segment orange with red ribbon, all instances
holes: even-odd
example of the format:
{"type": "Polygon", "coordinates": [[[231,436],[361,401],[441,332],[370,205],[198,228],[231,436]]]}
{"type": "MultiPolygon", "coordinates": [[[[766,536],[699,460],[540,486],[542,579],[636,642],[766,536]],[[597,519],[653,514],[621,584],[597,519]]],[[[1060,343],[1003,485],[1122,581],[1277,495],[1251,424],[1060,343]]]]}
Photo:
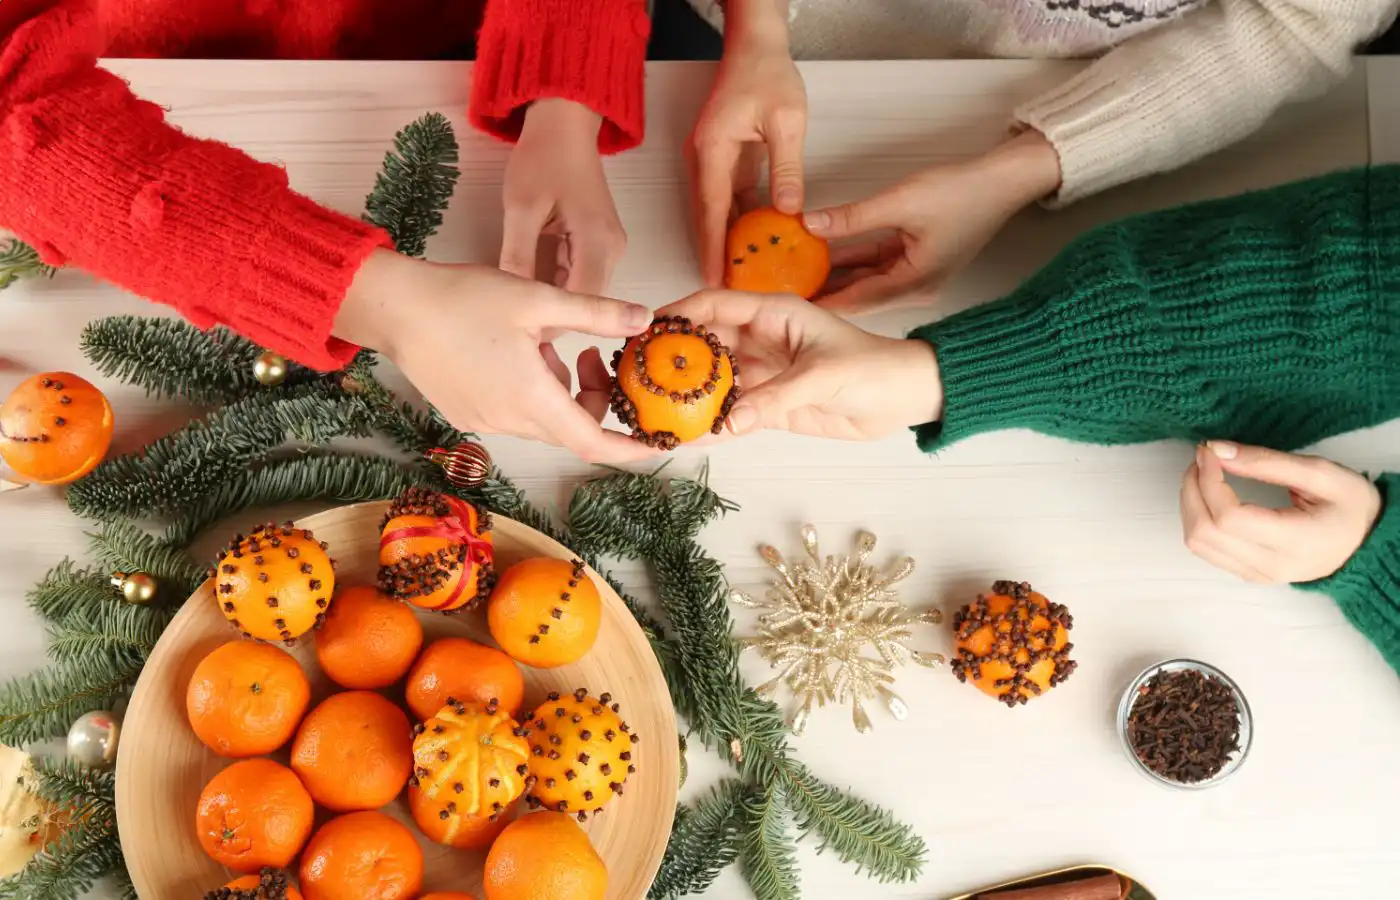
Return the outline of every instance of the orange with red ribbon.
{"type": "Polygon", "coordinates": [[[423,609],[450,612],[473,608],[487,597],[495,583],[494,553],[490,517],[461,499],[421,488],[411,488],[393,502],[381,529],[379,587],[387,594],[423,609]]]}

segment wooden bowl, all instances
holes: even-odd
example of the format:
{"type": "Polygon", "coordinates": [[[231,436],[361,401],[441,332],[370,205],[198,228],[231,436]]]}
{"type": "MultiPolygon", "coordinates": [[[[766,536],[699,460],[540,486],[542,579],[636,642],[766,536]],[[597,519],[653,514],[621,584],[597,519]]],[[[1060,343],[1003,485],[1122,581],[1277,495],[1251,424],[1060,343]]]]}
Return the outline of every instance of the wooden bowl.
{"type": "MultiPolygon", "coordinates": [[[[238,636],[218,610],[210,581],[192,595],[162,635],[141,674],[125,717],[116,771],[116,803],[122,847],[133,883],[142,898],[196,898],[236,877],[206,856],[196,840],[194,822],[197,799],[210,778],[231,763],[204,747],[188,725],[185,707],[186,688],[197,664],[210,650],[238,636]]],[[[609,870],[608,900],[641,900],[659,868],[672,825],[679,786],[679,763],[674,710],[663,674],[643,634],[617,594],[590,568],[603,600],[602,626],[594,649],[578,663],[547,671],[523,666],[527,708],[551,690],[567,693],[584,686],[594,693],[612,692],[641,741],[635,749],[637,772],[628,780],[627,791],[584,826],[609,870]]],[[[375,583],[380,524],[389,504],[378,502],[347,506],[308,517],[298,523],[329,544],[340,585],[375,583]]],[[[426,864],[424,891],[457,890],[480,896],[485,851],[458,851],[430,842],[419,833],[402,796],[383,811],[409,825],[425,850],[426,864]]],[[[575,558],[565,547],[525,525],[494,516],[495,559],[500,570],[528,556],[575,558]]],[[[483,611],[452,617],[420,611],[427,642],[446,636],[463,636],[491,644],[483,611]]],[[[313,705],[338,689],[319,671],[311,640],[303,639],[291,652],[311,678],[313,705]]],[[[382,692],[402,705],[401,684],[382,692]]],[[[318,808],[317,826],[330,816],[318,808]]],[[[285,748],[274,757],[285,764],[285,748]]]]}

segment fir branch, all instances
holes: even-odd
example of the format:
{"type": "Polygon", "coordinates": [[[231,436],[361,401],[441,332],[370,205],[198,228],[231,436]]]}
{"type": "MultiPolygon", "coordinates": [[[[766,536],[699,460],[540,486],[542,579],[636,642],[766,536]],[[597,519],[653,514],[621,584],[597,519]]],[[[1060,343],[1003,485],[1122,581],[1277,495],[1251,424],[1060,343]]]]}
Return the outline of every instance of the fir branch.
{"type": "Polygon", "coordinates": [[[175,607],[157,607],[139,606],[123,603],[109,603],[99,607],[96,615],[90,618],[70,617],[50,630],[49,655],[60,667],[84,667],[110,664],[138,674],[173,614],[175,607]]]}
{"type": "Polygon", "coordinates": [[[0,249],[0,291],[7,289],[21,279],[36,277],[51,277],[57,272],[55,268],[40,261],[39,254],[31,246],[17,239],[11,238],[0,249]]]}
{"type": "Polygon", "coordinates": [[[386,458],[342,453],[327,453],[272,460],[241,478],[230,480],[185,509],[167,528],[164,541],[173,546],[187,547],[211,525],[246,509],[275,507],[286,503],[322,500],[344,504],[392,498],[410,486],[430,484],[428,476],[423,470],[407,466],[386,458]]]}
{"type": "Polygon", "coordinates": [[[188,558],[181,547],[156,538],[127,520],[111,520],[100,532],[89,534],[91,552],[99,564],[109,569],[128,573],[143,572],[155,578],[167,592],[167,601],[173,597],[183,600],[205,580],[205,573],[188,558]]]}
{"type": "Polygon", "coordinates": [[[773,787],[757,802],[749,830],[741,846],[740,857],[741,870],[757,900],[787,900],[800,897],[795,860],[795,847],[790,834],[790,817],[781,788],[773,787]]]}
{"type": "Polygon", "coordinates": [[[0,900],[77,900],[87,894],[99,879],[124,867],[120,844],[113,823],[80,823],[39,853],[17,876],[0,883],[0,900]]]}
{"type": "Polygon", "coordinates": [[[36,585],[27,592],[28,605],[49,623],[57,624],[70,617],[83,618],[92,616],[103,605],[117,601],[120,595],[111,585],[109,575],[93,568],[76,568],[71,560],[65,559],[56,566],[36,585]]]}
{"type": "Polygon", "coordinates": [[[0,743],[11,746],[22,746],[66,735],[73,721],[85,712],[112,708],[134,684],[139,674],[140,666],[133,668],[116,659],[84,657],[81,666],[75,663],[40,670],[12,680],[0,687],[0,743]]]}
{"type": "Polygon", "coordinates": [[[439,417],[419,410],[406,402],[400,402],[378,378],[374,371],[378,360],[371,354],[361,353],[346,370],[346,389],[361,397],[372,413],[374,426],[391,438],[406,452],[418,458],[430,449],[437,447],[449,448],[475,436],[457,431],[439,417]]]}
{"type": "Polygon", "coordinates": [[[35,777],[29,787],[35,795],[63,810],[70,819],[83,822],[93,819],[115,822],[115,772],[110,769],[105,770],[89,767],[67,758],[38,758],[35,763],[35,777]]]}
{"type": "Polygon", "coordinates": [[[183,399],[199,405],[219,405],[232,403],[250,394],[278,390],[325,378],[315,371],[289,361],[287,378],[277,390],[262,386],[253,375],[254,364],[263,349],[222,327],[205,332],[181,319],[121,316],[95,320],[84,328],[80,342],[84,354],[101,373],[144,388],[148,395],[183,399]]]}
{"type": "Polygon", "coordinates": [[[647,895],[648,900],[671,900],[706,890],[720,873],[737,859],[742,845],[750,833],[759,795],[751,785],[732,777],[721,782],[692,806],[679,806],[662,865],[647,895]]]}
{"type": "Polygon", "coordinates": [[[371,430],[368,412],[360,401],[327,384],[305,384],[280,393],[252,395],[149,444],[143,451],[109,460],[67,489],[70,508],[80,516],[103,521],[122,516],[135,518],[171,514],[192,506],[233,479],[243,476],[257,460],[265,458],[289,438],[312,444],[323,444],[339,436],[369,437],[371,430]]]}
{"type": "Polygon", "coordinates": [[[389,233],[399,253],[419,258],[425,252],[426,242],[439,228],[460,174],[455,164],[458,160],[458,145],[451,124],[441,113],[429,113],[402,129],[394,138],[395,151],[387,154],[373,190],[366,200],[366,219],[389,233]]]}
{"type": "Polygon", "coordinates": [[[803,764],[788,760],[780,770],[786,796],[802,832],[814,831],[822,840],[819,852],[831,848],[844,863],[854,863],[859,871],[864,870],[881,882],[915,880],[921,872],[927,853],[925,842],[906,825],[897,821],[889,812],[865,800],[842,791],[818,779],[803,764]]]}

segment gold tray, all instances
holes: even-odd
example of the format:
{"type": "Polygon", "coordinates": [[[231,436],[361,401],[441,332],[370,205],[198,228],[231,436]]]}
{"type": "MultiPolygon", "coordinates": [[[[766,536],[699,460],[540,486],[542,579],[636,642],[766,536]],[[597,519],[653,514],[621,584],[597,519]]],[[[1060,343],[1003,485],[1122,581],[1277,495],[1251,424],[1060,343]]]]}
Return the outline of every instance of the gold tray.
{"type": "Polygon", "coordinates": [[[1080,865],[1051,871],[1020,879],[980,888],[969,893],[958,895],[946,900],[973,900],[995,892],[1046,886],[1111,874],[1118,878],[1122,889],[1119,900],[1156,900],[1155,896],[1136,880],[1114,868],[1098,865],[1080,865]]]}

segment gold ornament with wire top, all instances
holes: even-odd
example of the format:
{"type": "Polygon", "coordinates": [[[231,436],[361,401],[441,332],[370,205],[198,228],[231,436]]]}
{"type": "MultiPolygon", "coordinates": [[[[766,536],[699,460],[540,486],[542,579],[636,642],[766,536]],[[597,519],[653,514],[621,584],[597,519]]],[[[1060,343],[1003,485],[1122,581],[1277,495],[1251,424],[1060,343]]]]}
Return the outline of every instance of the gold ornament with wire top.
{"type": "Polygon", "coordinates": [[[270,387],[278,386],[285,381],[289,371],[289,365],[287,359],[280,354],[270,351],[266,351],[257,357],[254,363],[253,372],[254,377],[260,384],[270,387]]]}
{"type": "Polygon", "coordinates": [[[154,600],[158,592],[159,585],[155,578],[146,573],[140,572],[129,573],[119,572],[114,572],[111,577],[110,582],[112,586],[120,589],[126,602],[136,605],[145,605],[154,600]]]}
{"type": "Polygon", "coordinates": [[[898,601],[894,586],[912,574],[914,561],[904,556],[883,571],[866,563],[877,543],[874,534],[859,531],[854,555],[821,557],[815,527],[804,524],[800,535],[809,560],[790,565],[773,546],[760,546],[760,555],[780,575],[761,601],[738,589],[730,592],[731,603],[767,611],[760,617],[757,636],[739,640],[743,650],[755,650],[780,674],[757,688],[759,695],[774,697],[784,685],[794,696],[794,710],[789,720],[794,734],[801,734],[814,708],[833,703],[851,704],[854,727],[863,734],[873,727],[864,704],[878,700],[897,721],[907,718],[908,707],[890,688],[896,668],[910,662],[930,669],[944,663],[944,656],[907,647],[915,626],[939,624],[943,616],[937,608],[913,611],[898,601]]]}

